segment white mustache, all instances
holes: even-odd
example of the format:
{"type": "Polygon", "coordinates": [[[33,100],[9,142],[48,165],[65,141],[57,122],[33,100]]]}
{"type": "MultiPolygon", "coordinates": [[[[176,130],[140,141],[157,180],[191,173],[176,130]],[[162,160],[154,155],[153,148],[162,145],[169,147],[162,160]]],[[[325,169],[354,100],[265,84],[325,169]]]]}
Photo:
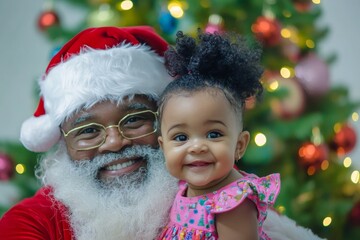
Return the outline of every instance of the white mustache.
{"type": "Polygon", "coordinates": [[[75,166],[81,171],[81,169],[86,169],[86,172],[91,173],[93,177],[97,177],[96,176],[99,170],[110,163],[119,159],[137,159],[139,158],[148,161],[150,156],[152,156],[160,150],[155,149],[150,146],[133,146],[125,149],[120,152],[116,153],[108,153],[96,156],[96,158],[79,161],[72,161],[75,166]]]}

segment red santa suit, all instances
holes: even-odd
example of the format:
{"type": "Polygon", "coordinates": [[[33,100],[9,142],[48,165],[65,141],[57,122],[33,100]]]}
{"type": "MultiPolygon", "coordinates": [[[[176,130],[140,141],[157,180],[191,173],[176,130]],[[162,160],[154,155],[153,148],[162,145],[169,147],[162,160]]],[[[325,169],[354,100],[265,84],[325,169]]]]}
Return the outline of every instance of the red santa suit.
{"type": "Polygon", "coordinates": [[[69,221],[67,215],[67,210],[65,206],[54,198],[52,191],[50,187],[43,187],[32,197],[23,200],[8,211],[0,220],[0,239],[5,240],[17,240],[21,239],[32,240],[69,240],[74,239],[69,221]]]}

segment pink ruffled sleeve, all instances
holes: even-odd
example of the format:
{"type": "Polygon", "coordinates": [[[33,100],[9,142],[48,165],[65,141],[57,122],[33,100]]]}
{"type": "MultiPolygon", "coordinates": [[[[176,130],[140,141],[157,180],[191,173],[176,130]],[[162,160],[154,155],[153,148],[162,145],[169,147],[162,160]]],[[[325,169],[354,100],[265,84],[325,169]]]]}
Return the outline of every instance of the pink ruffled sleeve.
{"type": "Polygon", "coordinates": [[[267,213],[267,209],[274,204],[280,190],[280,175],[276,173],[260,178],[255,175],[249,174],[230,185],[227,188],[219,190],[217,195],[216,193],[212,202],[213,206],[212,213],[216,214],[228,211],[235,208],[243,202],[245,198],[248,198],[254,202],[257,207],[258,211],[258,218],[261,224],[265,220],[267,213]]]}

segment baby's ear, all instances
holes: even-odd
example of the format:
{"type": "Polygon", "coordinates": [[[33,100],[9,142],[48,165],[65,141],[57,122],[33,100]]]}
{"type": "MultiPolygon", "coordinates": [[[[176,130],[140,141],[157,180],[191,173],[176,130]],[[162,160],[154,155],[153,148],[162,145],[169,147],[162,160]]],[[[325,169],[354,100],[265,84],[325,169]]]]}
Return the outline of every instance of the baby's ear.
{"type": "Polygon", "coordinates": [[[237,156],[239,159],[244,155],[247,148],[248,144],[250,140],[250,133],[247,131],[243,131],[239,134],[237,144],[237,156]]]}
{"type": "Polygon", "coordinates": [[[159,136],[158,138],[158,142],[161,149],[163,149],[163,140],[162,136],[159,136]]]}

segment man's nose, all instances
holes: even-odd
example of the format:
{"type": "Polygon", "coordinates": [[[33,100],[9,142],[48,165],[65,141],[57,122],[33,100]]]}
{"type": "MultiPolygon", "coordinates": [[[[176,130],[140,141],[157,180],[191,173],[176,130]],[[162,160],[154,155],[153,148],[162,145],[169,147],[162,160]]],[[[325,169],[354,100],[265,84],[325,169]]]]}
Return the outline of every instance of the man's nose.
{"type": "Polygon", "coordinates": [[[105,142],[99,147],[99,151],[103,153],[108,152],[116,152],[120,151],[123,147],[131,144],[131,140],[129,140],[123,137],[119,131],[120,130],[116,127],[106,128],[107,135],[106,136],[105,142]]]}

